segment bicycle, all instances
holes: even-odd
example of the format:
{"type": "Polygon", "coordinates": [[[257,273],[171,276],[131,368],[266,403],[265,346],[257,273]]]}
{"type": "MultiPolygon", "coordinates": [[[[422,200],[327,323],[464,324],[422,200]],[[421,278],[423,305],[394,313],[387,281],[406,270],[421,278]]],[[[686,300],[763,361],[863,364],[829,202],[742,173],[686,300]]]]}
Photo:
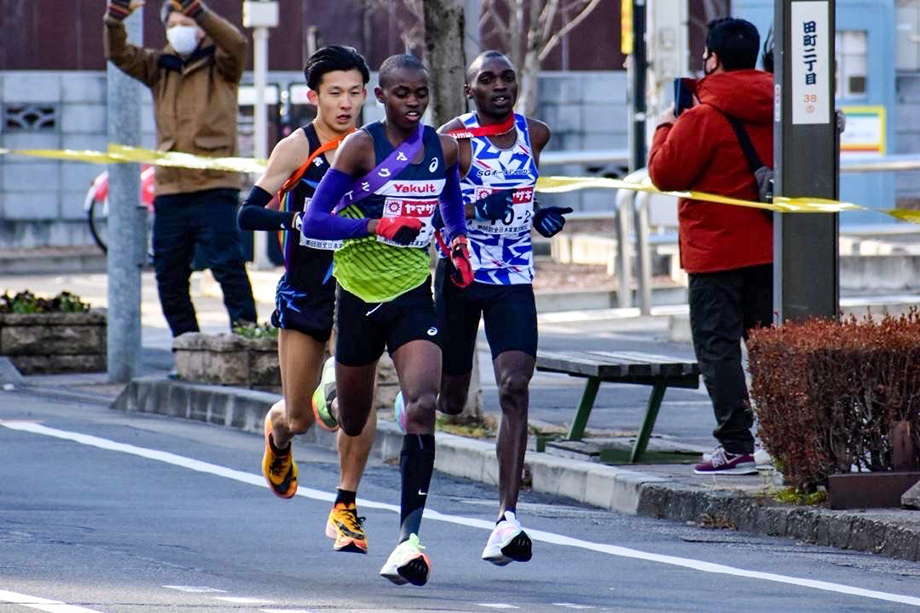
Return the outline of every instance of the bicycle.
{"type": "MultiPolygon", "coordinates": [[[[109,186],[108,179],[108,172],[105,171],[96,177],[87,192],[84,203],[84,209],[86,213],[90,231],[95,243],[104,253],[108,252],[106,235],[109,200],[108,199],[109,186]]],[[[152,262],[153,254],[153,239],[152,234],[154,210],[153,202],[154,198],[154,166],[142,165],[141,177],[141,197],[142,205],[147,209],[147,250],[148,260],[152,262]]]]}

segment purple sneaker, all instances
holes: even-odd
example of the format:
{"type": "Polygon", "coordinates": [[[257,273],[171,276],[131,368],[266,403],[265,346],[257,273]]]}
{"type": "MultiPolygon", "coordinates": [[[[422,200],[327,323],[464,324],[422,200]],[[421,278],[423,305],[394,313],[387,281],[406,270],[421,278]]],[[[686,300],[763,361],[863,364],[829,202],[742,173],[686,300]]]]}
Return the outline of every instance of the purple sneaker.
{"type": "Polygon", "coordinates": [[[709,459],[695,466],[694,472],[697,474],[710,474],[743,475],[757,474],[755,459],[752,454],[733,454],[726,452],[721,446],[714,451],[709,459]]]}

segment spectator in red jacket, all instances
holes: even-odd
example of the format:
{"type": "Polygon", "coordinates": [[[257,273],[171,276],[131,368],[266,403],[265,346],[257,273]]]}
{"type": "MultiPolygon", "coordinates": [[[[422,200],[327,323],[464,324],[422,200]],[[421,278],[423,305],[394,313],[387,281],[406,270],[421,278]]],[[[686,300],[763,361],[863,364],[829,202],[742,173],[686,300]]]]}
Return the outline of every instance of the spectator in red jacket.
{"type": "MultiPolygon", "coordinates": [[[[754,457],[753,419],[742,365],[740,341],[751,327],[772,324],[772,287],[773,233],[772,214],[756,209],[681,198],[679,205],[679,238],[682,267],[688,272],[691,328],[695,352],[714,409],[717,425],[713,433],[720,445],[695,468],[698,474],[748,474],[756,471],[754,457]]],[[[739,121],[763,164],[773,167],[773,75],[755,69],[761,39],[752,23],[728,17],[710,22],[704,58],[705,77],[695,83],[695,105],[676,118],[673,107],[661,114],[650,152],[649,175],[656,186],[663,190],[692,190],[757,201],[757,183],[729,117],[739,121]]]]}

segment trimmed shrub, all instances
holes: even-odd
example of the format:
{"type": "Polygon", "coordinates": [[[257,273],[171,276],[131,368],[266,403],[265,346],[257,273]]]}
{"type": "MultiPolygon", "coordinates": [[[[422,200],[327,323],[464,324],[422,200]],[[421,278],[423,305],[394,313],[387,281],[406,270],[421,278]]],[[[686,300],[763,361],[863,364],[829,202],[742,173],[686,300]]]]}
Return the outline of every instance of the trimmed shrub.
{"type": "Polygon", "coordinates": [[[886,316],[880,320],[848,318],[842,321],[814,320],[752,331],[748,346],[752,382],[751,395],[762,441],[789,482],[800,491],[813,491],[833,474],[892,470],[891,426],[896,421],[909,421],[915,450],[920,461],[920,311],[913,309],[900,317],[886,316]]]}
{"type": "Polygon", "coordinates": [[[89,310],[90,305],[82,301],[80,297],[64,290],[52,299],[37,298],[31,291],[23,291],[11,296],[7,291],[0,295],[0,313],[32,314],[37,313],[82,313],[89,310]]]}

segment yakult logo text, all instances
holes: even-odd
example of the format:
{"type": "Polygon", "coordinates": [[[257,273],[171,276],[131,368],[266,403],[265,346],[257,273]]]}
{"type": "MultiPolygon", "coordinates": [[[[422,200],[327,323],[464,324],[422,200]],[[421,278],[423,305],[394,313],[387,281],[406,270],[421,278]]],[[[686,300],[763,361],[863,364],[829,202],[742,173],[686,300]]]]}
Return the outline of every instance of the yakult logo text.
{"type": "Polygon", "coordinates": [[[432,183],[408,183],[394,182],[392,185],[396,192],[402,194],[434,194],[438,193],[438,189],[436,185],[432,183]]]}

